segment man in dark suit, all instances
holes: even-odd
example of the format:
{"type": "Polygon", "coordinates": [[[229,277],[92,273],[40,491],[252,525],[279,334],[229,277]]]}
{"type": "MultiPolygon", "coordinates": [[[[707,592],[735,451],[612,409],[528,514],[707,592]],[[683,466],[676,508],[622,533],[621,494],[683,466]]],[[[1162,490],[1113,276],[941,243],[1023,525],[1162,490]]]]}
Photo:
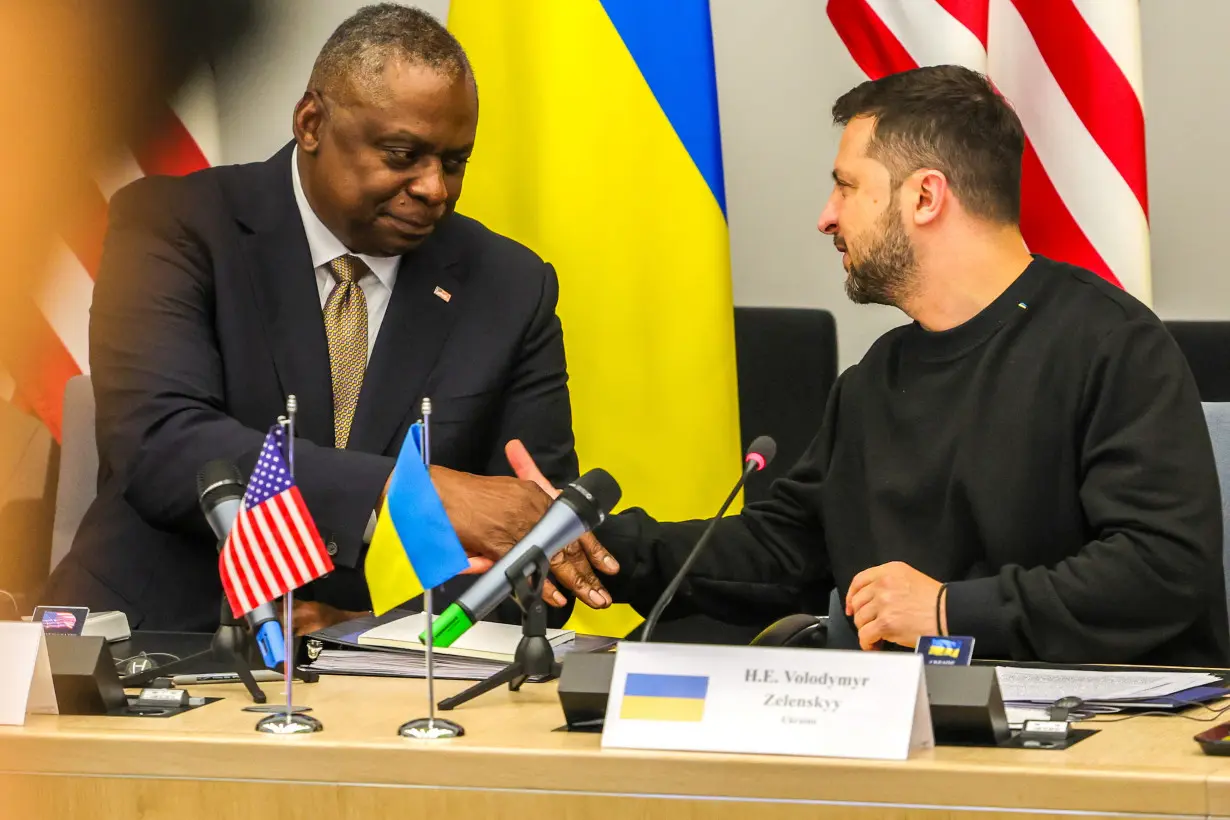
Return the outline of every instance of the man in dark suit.
{"type": "MultiPolygon", "coordinates": [[[[548,477],[559,483],[577,474],[555,272],[529,250],[454,212],[476,131],[478,104],[474,78],[460,45],[431,16],[416,10],[385,4],[365,8],[340,26],[323,48],[294,116],[294,141],[265,163],[220,167],[186,177],[144,179],[116,195],[94,298],[90,339],[100,461],[99,492],[68,555],[53,576],[45,599],[125,611],[136,629],[209,630],[217,623],[221,599],[214,539],[198,507],[194,476],[210,459],[233,459],[245,475],[251,470],[266,431],[294,393],[299,404],[296,478],[337,569],[307,589],[295,623],[302,632],[369,608],[360,564],[394,459],[425,395],[432,399],[433,479],[477,571],[485,568],[524,533],[550,501],[538,487],[508,476],[502,446],[514,437],[525,441],[548,477]]],[[[591,540],[592,555],[576,549],[554,566],[556,578],[596,607],[611,602],[590,567],[608,557],[591,540]]],[[[547,600],[561,607],[566,598],[553,587],[547,600]]]]}

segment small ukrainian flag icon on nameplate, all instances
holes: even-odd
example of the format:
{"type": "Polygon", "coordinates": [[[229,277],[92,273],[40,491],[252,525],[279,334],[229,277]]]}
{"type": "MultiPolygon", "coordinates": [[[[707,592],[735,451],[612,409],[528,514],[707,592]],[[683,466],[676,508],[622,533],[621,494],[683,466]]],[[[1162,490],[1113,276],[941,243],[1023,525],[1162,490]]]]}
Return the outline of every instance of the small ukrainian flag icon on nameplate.
{"type": "Polygon", "coordinates": [[[696,722],[703,720],[705,701],[709,683],[708,676],[665,674],[629,673],[626,677],[620,715],[624,719],[663,721],[696,722]]]}

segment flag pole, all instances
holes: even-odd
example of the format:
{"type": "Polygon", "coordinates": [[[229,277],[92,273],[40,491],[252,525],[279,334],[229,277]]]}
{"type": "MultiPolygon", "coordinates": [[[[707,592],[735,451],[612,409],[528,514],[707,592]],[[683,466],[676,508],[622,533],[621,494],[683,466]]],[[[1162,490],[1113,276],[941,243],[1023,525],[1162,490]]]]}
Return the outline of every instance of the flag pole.
{"type": "MultiPolygon", "coordinates": [[[[426,614],[426,646],[425,657],[429,707],[428,718],[428,731],[434,730],[434,712],[435,708],[432,621],[434,614],[432,595],[433,591],[430,586],[424,589],[424,610],[426,614]]],[[[430,398],[423,397],[421,407],[421,412],[423,421],[421,454],[424,467],[430,476],[431,457],[430,452],[430,422],[432,407],[430,398]]]]}
{"type": "MultiPolygon", "coordinates": [[[[295,647],[293,629],[293,585],[283,597],[284,608],[283,619],[285,658],[283,664],[286,703],[279,714],[273,714],[261,720],[257,725],[258,731],[276,734],[295,734],[321,731],[324,725],[316,718],[305,714],[307,707],[293,707],[293,685],[295,662],[295,647]]],[[[278,423],[285,431],[287,461],[291,482],[295,477],[294,442],[298,405],[296,395],[290,394],[286,401],[286,416],[279,416],[278,423]]]]}
{"type": "MultiPolygon", "coordinates": [[[[433,638],[432,631],[433,608],[432,588],[426,587],[423,593],[425,620],[425,656],[428,702],[428,717],[411,720],[399,727],[400,736],[422,739],[441,739],[455,737],[464,734],[464,728],[450,720],[435,718],[433,638]]],[[[421,405],[422,424],[421,429],[421,454],[424,467],[430,472],[431,459],[430,448],[430,419],[432,412],[431,398],[423,397],[421,405]]]]}

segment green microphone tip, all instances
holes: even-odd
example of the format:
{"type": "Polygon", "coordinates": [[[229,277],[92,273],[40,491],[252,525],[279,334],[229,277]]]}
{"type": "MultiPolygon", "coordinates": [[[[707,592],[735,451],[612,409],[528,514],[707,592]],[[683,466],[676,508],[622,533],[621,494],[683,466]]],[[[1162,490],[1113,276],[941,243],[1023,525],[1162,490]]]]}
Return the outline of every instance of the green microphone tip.
{"type": "MultiPolygon", "coordinates": [[[[455,603],[447,607],[445,611],[432,621],[432,638],[433,646],[445,648],[450,646],[473,625],[473,621],[461,606],[455,603]]],[[[427,634],[425,629],[418,638],[425,644],[427,640],[427,634]]]]}

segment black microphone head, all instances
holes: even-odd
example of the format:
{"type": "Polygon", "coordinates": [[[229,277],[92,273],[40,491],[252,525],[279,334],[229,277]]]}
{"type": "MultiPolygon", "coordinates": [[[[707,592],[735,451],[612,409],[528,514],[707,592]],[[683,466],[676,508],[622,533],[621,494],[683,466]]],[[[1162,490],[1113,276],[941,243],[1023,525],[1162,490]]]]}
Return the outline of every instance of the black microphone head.
{"type": "Polygon", "coordinates": [[[768,435],[757,436],[749,446],[745,458],[745,462],[751,462],[757,465],[756,470],[763,470],[774,459],[776,452],[776,441],[768,435]]]}
{"type": "Polygon", "coordinates": [[[579,478],[574,484],[585,490],[592,498],[595,505],[604,515],[609,513],[618,503],[622,494],[621,488],[612,476],[606,471],[600,468],[596,468],[589,471],[579,478]]]}
{"type": "Polygon", "coordinates": [[[222,459],[216,459],[205,464],[198,472],[196,478],[198,498],[203,509],[209,510],[219,501],[227,497],[242,496],[245,490],[245,481],[238,467],[232,462],[222,459]]]}
{"type": "Polygon", "coordinates": [[[591,529],[601,523],[621,498],[621,489],[611,475],[603,469],[595,468],[563,488],[558,500],[566,503],[581,519],[591,529]]]}

